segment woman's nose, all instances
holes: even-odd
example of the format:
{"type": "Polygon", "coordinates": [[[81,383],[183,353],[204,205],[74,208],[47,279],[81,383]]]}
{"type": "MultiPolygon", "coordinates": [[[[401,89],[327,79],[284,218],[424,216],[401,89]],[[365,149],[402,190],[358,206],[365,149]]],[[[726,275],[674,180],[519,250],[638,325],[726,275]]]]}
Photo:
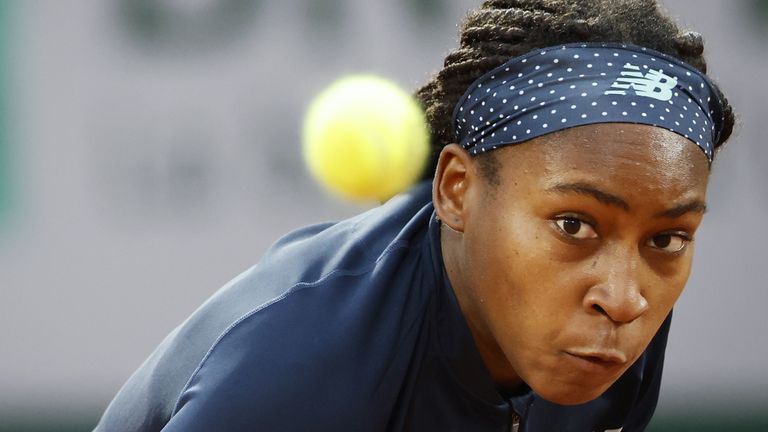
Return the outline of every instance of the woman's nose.
{"type": "Polygon", "coordinates": [[[627,323],[633,321],[642,315],[649,307],[648,303],[642,293],[642,260],[636,252],[629,252],[618,254],[612,254],[610,259],[601,259],[600,280],[589,289],[583,300],[584,307],[606,316],[616,323],[627,323]]]}

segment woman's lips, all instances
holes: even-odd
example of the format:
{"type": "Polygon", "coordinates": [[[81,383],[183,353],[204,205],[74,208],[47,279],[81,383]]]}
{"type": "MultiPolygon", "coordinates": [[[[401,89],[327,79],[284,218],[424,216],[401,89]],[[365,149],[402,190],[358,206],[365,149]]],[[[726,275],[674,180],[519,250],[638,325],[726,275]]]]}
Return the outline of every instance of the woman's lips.
{"type": "Polygon", "coordinates": [[[580,368],[590,372],[601,372],[614,371],[627,363],[627,357],[621,352],[617,350],[604,350],[582,349],[573,349],[564,351],[567,357],[580,368]]]}

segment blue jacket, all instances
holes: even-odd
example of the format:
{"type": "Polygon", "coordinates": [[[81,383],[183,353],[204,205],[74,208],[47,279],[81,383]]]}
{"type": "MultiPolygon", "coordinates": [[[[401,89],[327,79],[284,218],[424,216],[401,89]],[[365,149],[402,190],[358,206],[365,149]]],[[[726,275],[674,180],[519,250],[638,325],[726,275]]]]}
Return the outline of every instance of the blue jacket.
{"type": "Polygon", "coordinates": [[[627,432],[644,430],[652,415],[657,401],[669,322],[668,318],[641,358],[601,397],[584,405],[565,407],[547,402],[528,389],[514,395],[500,395],[480,357],[443,268],[439,228],[430,199],[430,185],[425,183],[373,210],[339,223],[311,226],[286,235],[267,252],[261,262],[226,285],[174,330],[126,383],[105,412],[95,431],[373,431],[526,431],[530,432],[619,430],[627,432]]]}

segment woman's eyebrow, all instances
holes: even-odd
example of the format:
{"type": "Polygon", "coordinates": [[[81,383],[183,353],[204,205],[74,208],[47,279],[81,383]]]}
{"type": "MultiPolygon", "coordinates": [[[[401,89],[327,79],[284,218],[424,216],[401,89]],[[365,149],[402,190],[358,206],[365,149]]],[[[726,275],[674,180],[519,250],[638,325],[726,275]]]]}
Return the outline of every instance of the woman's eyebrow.
{"type": "MultiPolygon", "coordinates": [[[[616,195],[603,191],[596,187],[587,183],[578,183],[568,183],[558,184],[548,189],[547,192],[568,193],[575,193],[590,196],[602,203],[620,208],[626,211],[630,210],[629,204],[622,198],[616,195]]],[[[707,209],[706,203],[698,199],[694,199],[688,202],[685,202],[662,211],[654,215],[655,217],[676,218],[691,212],[705,213],[707,209]]]]}
{"type": "Polygon", "coordinates": [[[705,213],[707,210],[707,206],[702,200],[695,199],[688,202],[677,205],[671,208],[660,212],[655,215],[655,217],[676,218],[681,216],[687,213],[692,212],[705,213]]]}
{"type": "Polygon", "coordinates": [[[548,189],[547,192],[574,193],[590,196],[602,203],[620,208],[626,211],[630,211],[630,206],[625,200],[618,196],[601,190],[594,186],[587,183],[566,183],[562,184],[558,184],[548,189]]]}

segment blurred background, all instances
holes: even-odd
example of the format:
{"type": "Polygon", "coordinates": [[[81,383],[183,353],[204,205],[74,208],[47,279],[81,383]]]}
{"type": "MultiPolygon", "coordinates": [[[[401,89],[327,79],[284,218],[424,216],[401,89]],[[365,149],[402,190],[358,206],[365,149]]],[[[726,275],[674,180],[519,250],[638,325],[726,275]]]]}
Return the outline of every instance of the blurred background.
{"type": "MultiPolygon", "coordinates": [[[[344,218],[364,209],[330,198],[307,175],[300,158],[301,119],[310,99],[333,80],[347,73],[370,72],[386,76],[412,91],[438,70],[447,51],[457,45],[457,22],[480,0],[70,0],[0,1],[0,431],[89,431],[118,388],[167,334],[220,286],[255,262],[273,241],[289,230],[309,223],[344,218]]],[[[677,309],[666,362],[663,392],[652,431],[768,431],[768,276],[768,226],[763,218],[768,211],[768,145],[768,85],[768,0],[665,0],[666,7],[685,24],[705,34],[712,76],[721,84],[741,116],[741,129],[716,163],[709,198],[711,208],[698,237],[694,273],[677,309]]]]}

